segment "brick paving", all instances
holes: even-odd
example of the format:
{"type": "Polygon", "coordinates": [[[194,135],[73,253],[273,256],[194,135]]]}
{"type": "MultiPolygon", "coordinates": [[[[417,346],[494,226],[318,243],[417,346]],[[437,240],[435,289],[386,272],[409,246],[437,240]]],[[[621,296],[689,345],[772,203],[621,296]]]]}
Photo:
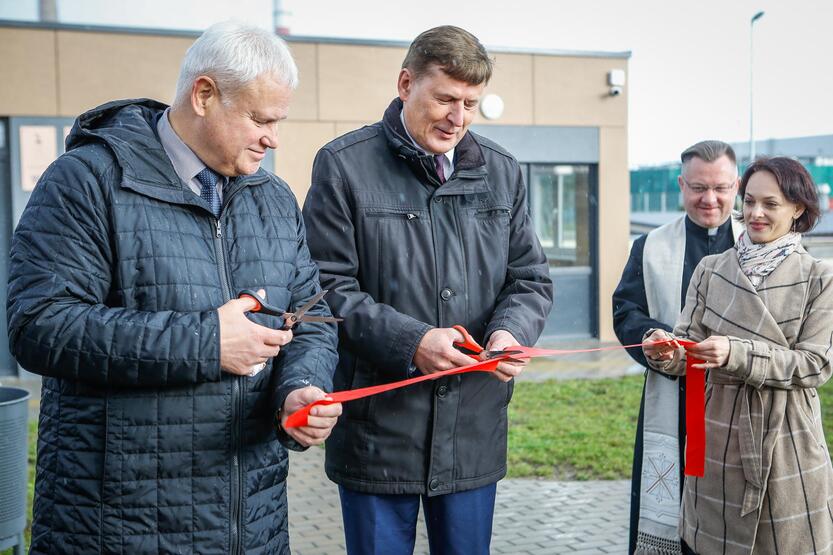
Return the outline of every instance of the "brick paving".
{"type": "MultiPolygon", "coordinates": [[[[522,479],[509,479],[499,482],[492,540],[492,553],[518,555],[609,553],[627,553],[629,500],[629,481],[566,482],[522,479]]],[[[337,487],[327,479],[323,470],[324,449],[314,448],[302,453],[291,453],[288,486],[290,522],[290,542],[295,555],[326,555],[344,553],[345,549],[337,487]]],[[[429,550],[421,513],[414,554],[427,554],[429,550]]]]}

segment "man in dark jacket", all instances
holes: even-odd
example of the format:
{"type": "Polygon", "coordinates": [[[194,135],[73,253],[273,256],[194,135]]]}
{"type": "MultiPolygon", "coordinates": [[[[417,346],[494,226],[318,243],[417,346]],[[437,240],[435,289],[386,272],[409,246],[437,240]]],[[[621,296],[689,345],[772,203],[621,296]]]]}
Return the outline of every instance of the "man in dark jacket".
{"type": "MultiPolygon", "coordinates": [[[[68,139],[66,152],[43,174],[17,227],[12,244],[8,312],[11,349],[22,366],[43,376],[32,543],[32,553],[288,553],[285,446],[296,449],[324,441],[340,413],[340,405],[321,407],[305,428],[282,431],[278,417],[326,395],[337,359],[335,327],[329,323],[303,323],[286,332],[280,317],[252,314],[254,300],[235,298],[241,289],[260,290],[270,303],[290,310],[302,305],[319,292],[317,268],[309,256],[301,213],[286,183],[258,167],[267,148],[275,148],[275,124],[286,116],[290,95],[297,83],[297,71],[285,43],[264,30],[235,24],[215,24],[186,53],[172,109],[150,100],[112,102],[79,116],[68,139]]],[[[320,301],[309,313],[328,317],[328,307],[320,301]]]]}
{"type": "MultiPolygon", "coordinates": [[[[547,261],[528,217],[525,187],[517,161],[499,146],[468,131],[493,64],[477,38],[459,28],[445,26],[426,31],[411,44],[398,80],[399,97],[391,103],[380,122],[340,137],[321,149],[314,163],[311,188],[303,209],[312,255],[321,267],[321,281],[330,292],[327,298],[336,315],[343,317],[336,389],[355,388],[404,379],[416,373],[429,374],[472,362],[452,345],[463,337],[450,326],[461,324],[489,350],[536,343],[553,300],[547,261]]],[[[496,484],[506,473],[507,407],[520,366],[502,364],[493,375],[478,373],[442,378],[350,403],[327,444],[326,472],[340,487],[348,553],[412,553],[419,502],[422,495],[432,553],[488,553],[496,484]]]]}

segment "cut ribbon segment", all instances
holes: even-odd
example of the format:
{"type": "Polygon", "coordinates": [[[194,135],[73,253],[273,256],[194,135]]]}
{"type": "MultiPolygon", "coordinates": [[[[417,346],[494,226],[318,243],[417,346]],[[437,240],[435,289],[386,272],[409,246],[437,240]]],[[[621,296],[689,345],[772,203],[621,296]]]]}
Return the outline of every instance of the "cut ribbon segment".
{"type": "Polygon", "coordinates": [[[307,405],[290,415],[284,424],[284,428],[302,427],[307,425],[309,412],[315,406],[346,402],[355,400],[425,381],[432,380],[445,376],[475,371],[494,371],[502,359],[492,359],[490,360],[431,374],[418,376],[410,379],[357,389],[331,393],[326,398],[307,405]]]}

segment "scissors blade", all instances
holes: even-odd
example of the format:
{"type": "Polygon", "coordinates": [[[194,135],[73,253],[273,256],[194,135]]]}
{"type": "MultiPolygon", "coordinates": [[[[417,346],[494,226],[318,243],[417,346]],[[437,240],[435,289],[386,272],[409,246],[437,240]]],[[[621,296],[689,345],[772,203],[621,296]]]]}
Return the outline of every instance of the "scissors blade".
{"type": "Polygon", "coordinates": [[[482,353],[486,359],[491,359],[503,356],[510,356],[515,355],[522,354],[522,351],[510,349],[500,350],[485,351],[482,353]]]}
{"type": "Polygon", "coordinates": [[[324,297],[328,290],[322,290],[311,298],[308,302],[294,312],[297,320],[300,320],[303,315],[319,301],[324,297]]]}
{"type": "Polygon", "coordinates": [[[340,322],[344,320],[341,318],[322,316],[304,315],[297,320],[304,322],[340,322]]]}

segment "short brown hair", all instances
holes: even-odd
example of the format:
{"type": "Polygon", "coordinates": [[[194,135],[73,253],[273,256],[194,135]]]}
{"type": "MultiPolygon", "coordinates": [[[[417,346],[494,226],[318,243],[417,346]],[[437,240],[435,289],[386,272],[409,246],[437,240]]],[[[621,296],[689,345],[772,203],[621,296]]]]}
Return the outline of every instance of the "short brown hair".
{"type": "Polygon", "coordinates": [[[433,28],[422,33],[412,42],[402,65],[402,69],[408,69],[416,80],[424,74],[435,64],[447,75],[457,80],[473,85],[487,84],[492,74],[493,61],[489,57],[484,47],[475,36],[462,28],[447,25],[433,28]]]}
{"type": "MultiPolygon", "coordinates": [[[[760,171],[766,171],[772,174],[776,180],[782,193],[787,200],[804,208],[804,212],[795,222],[795,231],[804,233],[814,228],[820,216],[820,210],[817,189],[812,177],[803,165],[797,161],[786,157],[775,157],[769,158],[763,157],[755,160],[746,170],[741,178],[739,193],[743,199],[748,182],[752,175],[760,171]]],[[[743,221],[742,213],[738,220],[743,221]]]]}
{"type": "Polygon", "coordinates": [[[714,162],[724,155],[728,157],[733,164],[737,165],[735,152],[730,144],[717,140],[705,140],[692,145],[681,153],[681,161],[683,165],[693,158],[697,157],[706,162],[714,162]]]}

